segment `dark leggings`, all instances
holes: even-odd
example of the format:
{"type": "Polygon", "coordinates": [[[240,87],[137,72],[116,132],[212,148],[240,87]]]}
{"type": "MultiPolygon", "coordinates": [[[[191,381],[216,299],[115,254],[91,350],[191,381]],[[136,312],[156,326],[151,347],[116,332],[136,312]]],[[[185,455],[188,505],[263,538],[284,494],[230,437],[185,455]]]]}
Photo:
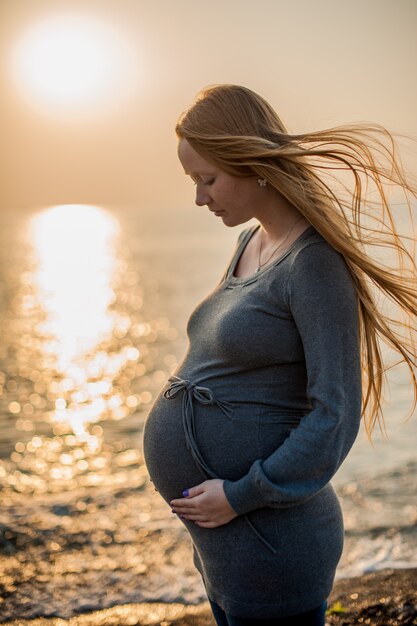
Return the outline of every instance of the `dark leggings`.
{"type": "Polygon", "coordinates": [[[327,605],[326,603],[310,611],[284,618],[260,619],[262,618],[242,618],[227,614],[215,603],[210,600],[212,611],[218,626],[325,626],[325,617],[327,605]]]}

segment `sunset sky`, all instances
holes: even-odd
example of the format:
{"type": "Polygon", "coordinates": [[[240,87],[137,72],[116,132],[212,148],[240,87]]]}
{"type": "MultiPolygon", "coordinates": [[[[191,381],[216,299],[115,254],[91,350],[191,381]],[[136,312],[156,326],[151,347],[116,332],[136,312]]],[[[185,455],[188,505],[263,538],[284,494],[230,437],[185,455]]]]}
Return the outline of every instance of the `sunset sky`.
{"type": "MultiPolygon", "coordinates": [[[[417,138],[417,1],[409,0],[151,0],[0,0],[1,89],[0,108],[1,163],[0,186],[0,209],[9,210],[68,203],[87,203],[112,206],[164,209],[186,206],[192,202],[192,188],[177,163],[174,127],[178,114],[191,103],[197,91],[205,85],[224,82],[244,84],[270,100],[292,132],[322,128],[344,122],[374,121],[417,138]]],[[[416,167],[416,159],[406,152],[405,165],[416,167]]]]}

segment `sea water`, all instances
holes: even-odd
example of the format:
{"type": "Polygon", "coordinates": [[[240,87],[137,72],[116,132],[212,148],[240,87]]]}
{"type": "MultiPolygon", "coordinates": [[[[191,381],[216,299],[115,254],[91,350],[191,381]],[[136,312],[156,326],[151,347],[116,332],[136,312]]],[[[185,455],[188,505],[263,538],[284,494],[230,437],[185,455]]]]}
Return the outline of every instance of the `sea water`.
{"type": "MultiPolygon", "coordinates": [[[[0,620],[39,615],[69,616],[77,612],[140,601],[199,602],[205,599],[204,587],[192,564],[189,536],[148,480],[141,447],[143,425],[152,402],[186,350],[185,322],[195,305],[216,285],[229,261],[241,226],[230,230],[204,208],[154,211],[67,206],[41,210],[4,212],[0,221],[0,324],[2,340],[0,348],[0,484],[2,505],[0,515],[0,620]]],[[[390,395],[384,401],[387,437],[376,434],[372,445],[363,431],[334,480],[344,511],[346,530],[345,550],[336,576],[345,577],[387,567],[417,566],[416,415],[406,419],[412,393],[405,371],[399,367],[391,373],[390,395]]]]}

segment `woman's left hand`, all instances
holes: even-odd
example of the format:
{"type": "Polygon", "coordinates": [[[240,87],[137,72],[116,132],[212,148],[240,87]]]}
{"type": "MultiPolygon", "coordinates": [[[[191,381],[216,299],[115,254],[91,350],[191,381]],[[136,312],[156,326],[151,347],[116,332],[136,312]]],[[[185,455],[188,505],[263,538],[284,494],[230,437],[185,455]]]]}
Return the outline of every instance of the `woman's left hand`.
{"type": "Polygon", "coordinates": [[[238,516],[231,507],[226,498],[223,487],[223,480],[219,479],[211,479],[204,482],[187,490],[183,494],[188,492],[188,496],[181,498],[172,500],[170,504],[174,513],[178,514],[180,517],[194,522],[199,526],[206,528],[214,528],[226,524],[238,516]]]}

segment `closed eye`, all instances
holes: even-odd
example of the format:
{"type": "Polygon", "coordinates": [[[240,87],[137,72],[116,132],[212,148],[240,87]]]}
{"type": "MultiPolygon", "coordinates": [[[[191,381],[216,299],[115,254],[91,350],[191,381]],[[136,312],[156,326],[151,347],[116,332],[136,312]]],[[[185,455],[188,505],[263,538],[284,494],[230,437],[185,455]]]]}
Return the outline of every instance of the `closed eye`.
{"type": "Polygon", "coordinates": [[[192,177],[191,176],[194,185],[200,183],[206,186],[210,186],[211,185],[215,182],[215,178],[214,177],[207,180],[197,180],[196,178],[192,177]]]}

